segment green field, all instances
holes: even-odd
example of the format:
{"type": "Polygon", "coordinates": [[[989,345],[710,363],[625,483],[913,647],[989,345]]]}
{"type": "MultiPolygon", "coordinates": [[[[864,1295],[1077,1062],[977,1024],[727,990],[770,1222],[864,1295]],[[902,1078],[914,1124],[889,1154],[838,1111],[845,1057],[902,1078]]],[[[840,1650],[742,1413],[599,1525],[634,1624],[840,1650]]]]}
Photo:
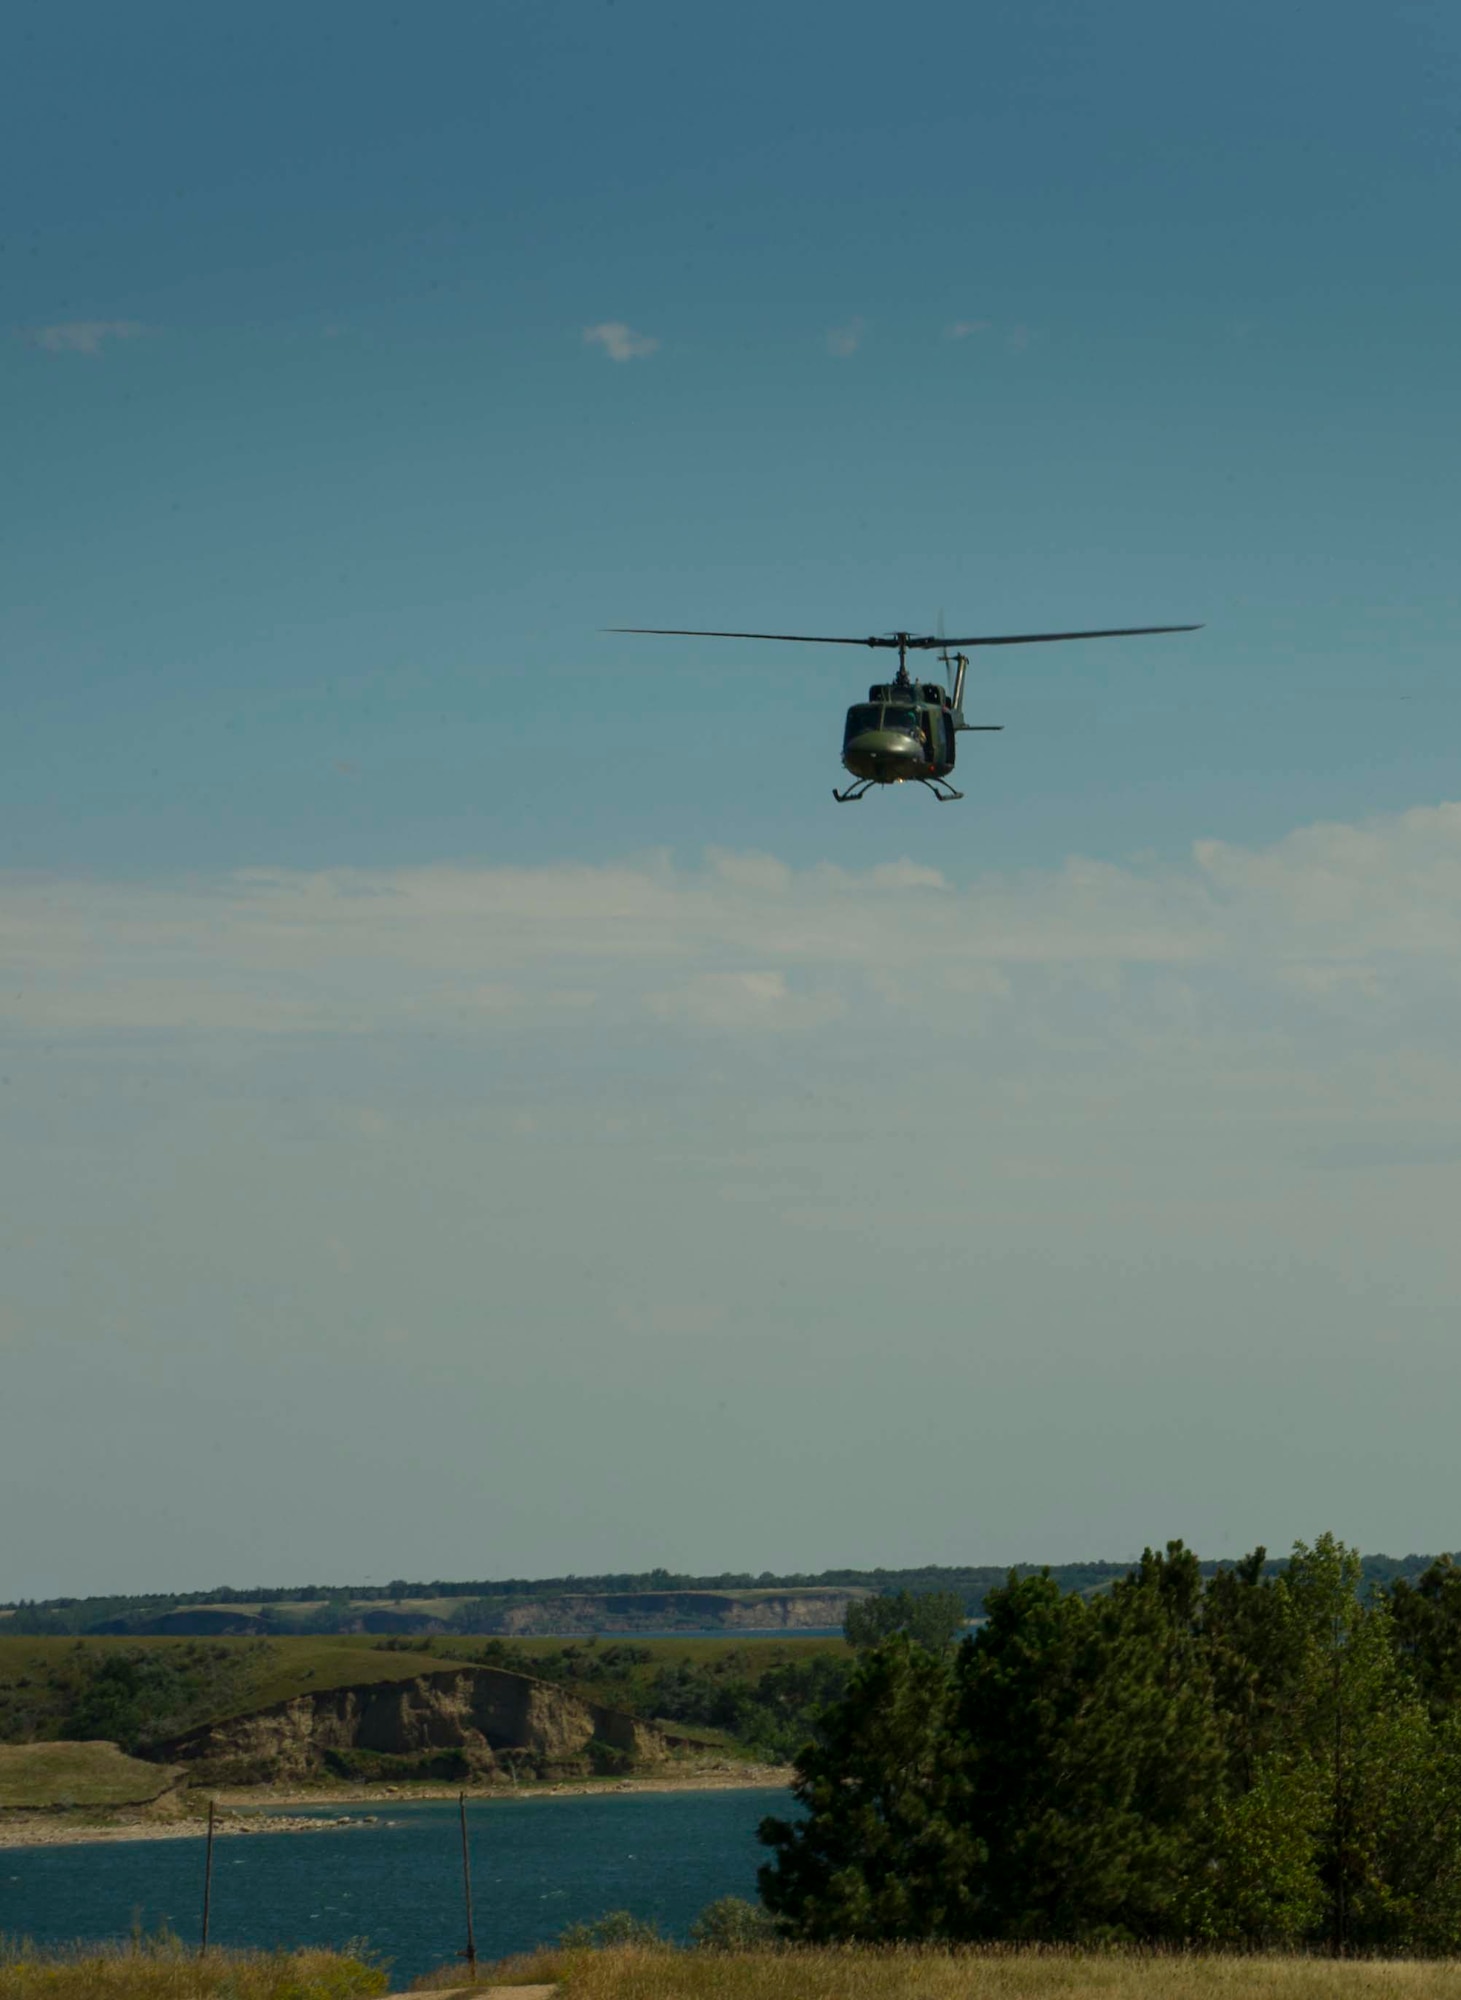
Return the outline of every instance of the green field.
{"type": "Polygon", "coordinates": [[[114,1744],[103,1742],[49,1742],[23,1745],[0,1744],[0,1809],[76,1806],[114,1807],[149,1803],[173,1786],[178,1768],[134,1759],[123,1754],[114,1744]]]}

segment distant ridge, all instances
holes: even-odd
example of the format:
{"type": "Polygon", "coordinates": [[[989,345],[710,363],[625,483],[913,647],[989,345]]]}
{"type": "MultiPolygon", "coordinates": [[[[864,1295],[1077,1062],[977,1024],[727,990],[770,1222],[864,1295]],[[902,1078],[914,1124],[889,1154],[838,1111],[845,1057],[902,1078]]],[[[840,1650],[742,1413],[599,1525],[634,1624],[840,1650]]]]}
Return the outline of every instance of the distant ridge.
{"type": "MultiPolygon", "coordinates": [[[[700,1576],[663,1571],[533,1579],[394,1581],[384,1585],[221,1586],[208,1591],[18,1600],[0,1605],[0,1634],[181,1633],[283,1634],[293,1632],[600,1633],[687,1629],[738,1632],[760,1630],[793,1631],[840,1625],[850,1597],[901,1590],[955,1592],[971,1618],[981,1615],[987,1593],[1014,1572],[1028,1575],[1046,1567],[1064,1590],[1075,1592],[1101,1591],[1131,1567],[1130,1561],[1093,1560],[1079,1563],[838,1569],[812,1574],[734,1573],[700,1576]]],[[[1374,1587],[1419,1575],[1435,1557],[1375,1555],[1362,1557],[1364,1579],[1374,1587]]],[[[1276,1573],[1287,1559],[1274,1555],[1266,1566],[1276,1573]]],[[[1209,1575],[1224,1565],[1205,1560],[1201,1569],[1209,1575]]]]}

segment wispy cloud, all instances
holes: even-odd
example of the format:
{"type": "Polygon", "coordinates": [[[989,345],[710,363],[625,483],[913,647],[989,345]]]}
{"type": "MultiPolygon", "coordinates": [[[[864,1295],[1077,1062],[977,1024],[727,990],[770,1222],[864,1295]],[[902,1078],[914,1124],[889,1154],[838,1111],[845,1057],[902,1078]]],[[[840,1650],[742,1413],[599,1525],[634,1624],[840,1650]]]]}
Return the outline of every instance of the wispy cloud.
{"type": "Polygon", "coordinates": [[[96,356],[108,342],[130,340],[143,336],[147,330],[143,323],[127,320],[76,320],[25,329],[22,335],[30,346],[51,353],[75,353],[96,356]]]}
{"type": "Polygon", "coordinates": [[[858,316],[843,325],[829,329],[826,336],[827,351],[837,358],[848,358],[859,350],[864,334],[864,321],[858,316]]]}
{"type": "Polygon", "coordinates": [[[622,321],[608,321],[585,327],[582,335],[586,344],[598,344],[613,361],[622,363],[638,358],[644,358],[656,352],[661,344],[657,337],[637,332],[622,321]]]}
{"type": "Polygon", "coordinates": [[[1013,353],[1022,353],[1028,350],[1034,336],[1031,329],[1023,324],[1016,324],[1008,330],[1005,343],[1008,350],[1013,353]]]}
{"type": "MultiPolygon", "coordinates": [[[[983,1465],[1009,1553],[1028,1550],[1031,1518],[1082,1535],[1116,1442],[1148,1471],[1102,1518],[1107,1546],[1139,1546],[1153,1494],[1228,1523],[1236,1452],[1255,1467],[1246,1538],[1311,1504],[1314,1466],[1383,1525],[1406,1469],[1373,1448],[1377,1407],[1421,1436],[1427,1518],[1443,1518],[1455,1401],[1461,1183],[1461,802],[1129,864],[1077,856],[1051,867],[793,866],[770,854],[357,869],[107,880],[0,874],[0,1094],[6,1130],[0,1342],[11,1379],[54,1402],[91,1379],[81,1438],[111,1436],[127,1383],[167,1437],[185,1436],[199,1400],[281,1374],[290,1397],[261,1394],[235,1489],[254,1503],[258,1460],[290,1451],[347,1493],[362,1424],[457,1421],[465,1459],[486,1430],[509,1497],[532,1486],[517,1412],[549,1405],[582,1491],[615,1497],[636,1465],[649,1467],[612,1526],[622,1545],[653,1518],[667,1440],[687,1439],[676,1485],[744,1536],[747,1449],[787,1466],[836,1433],[806,1492],[848,1467],[885,1466],[880,1487],[842,1478],[817,1533],[876,1539],[898,1494],[923,1494],[908,1542],[966,1502],[968,1464],[983,1465]],[[340,1423],[338,1358],[378,1392],[340,1423]],[[1345,1396],[1302,1420],[1312,1382],[1343,1377],[1345,1396]],[[740,1394],[744,1417],[711,1438],[705,1412],[740,1394]],[[919,1487],[926,1465],[954,1466],[946,1487],[919,1487]]],[[[927,848],[933,819],[883,799],[888,838],[927,848]]],[[[42,1436],[11,1482],[52,1477],[42,1436]]],[[[773,1549],[785,1491],[751,1524],[773,1549]]],[[[534,1567],[558,1572],[590,1559],[558,1546],[534,1567]]],[[[573,1489],[561,1534],[588,1533],[573,1489]]]]}
{"type": "Polygon", "coordinates": [[[783,972],[773,970],[703,973],[680,986],[644,996],[649,1010],[665,1021],[713,1031],[753,1033],[819,1026],[844,1012],[844,1002],[834,993],[800,993],[791,989],[783,972]]]}
{"type": "Polygon", "coordinates": [[[929,869],[888,863],[863,874],[828,865],[796,870],[769,856],[712,854],[694,871],[656,862],[318,872],[252,871],[204,884],[111,885],[0,878],[0,944],[17,977],[0,1003],[0,1028],[55,1033],[160,1030],[358,1033],[367,1029],[472,1033],[503,1017],[503,995],[517,994],[530,1027],[540,1005],[599,1004],[621,1025],[646,1015],[681,1027],[749,1032],[825,1020],[852,1034],[890,1006],[936,1021],[998,1010],[1006,1034],[1129,1038],[1153,1026],[1179,985],[1194,1016],[1218,1033],[1255,1021],[1296,1033],[1314,1013],[1383,1035],[1449,1023],[1461,973],[1461,802],[1359,824],[1311,826],[1263,850],[1203,840],[1184,862],[1147,869],[1082,859],[1017,877],[986,874],[960,889],[929,869]]]}
{"type": "Polygon", "coordinates": [[[989,330],[991,322],[984,320],[962,320],[951,323],[945,330],[945,338],[952,341],[961,341],[976,333],[989,330]]]}

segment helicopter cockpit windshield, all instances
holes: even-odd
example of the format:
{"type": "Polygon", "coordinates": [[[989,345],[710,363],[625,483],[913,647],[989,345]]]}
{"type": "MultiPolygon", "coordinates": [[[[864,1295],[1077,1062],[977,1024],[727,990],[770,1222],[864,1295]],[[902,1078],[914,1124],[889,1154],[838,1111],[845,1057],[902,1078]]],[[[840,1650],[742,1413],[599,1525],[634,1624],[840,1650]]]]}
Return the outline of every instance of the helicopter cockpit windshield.
{"type": "Polygon", "coordinates": [[[849,742],[857,736],[880,730],[890,730],[917,736],[921,727],[918,710],[901,705],[858,704],[850,709],[847,715],[844,740],[849,742]]]}

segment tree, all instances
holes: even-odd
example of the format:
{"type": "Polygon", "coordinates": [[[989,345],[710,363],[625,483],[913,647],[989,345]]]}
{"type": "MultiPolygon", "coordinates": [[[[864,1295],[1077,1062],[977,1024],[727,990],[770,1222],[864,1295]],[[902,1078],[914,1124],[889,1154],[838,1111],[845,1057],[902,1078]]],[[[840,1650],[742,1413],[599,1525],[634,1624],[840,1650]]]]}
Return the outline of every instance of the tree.
{"type": "Polygon", "coordinates": [[[968,1936],[971,1875],[979,1856],[960,1824],[959,1769],[950,1753],[949,1713],[953,1687],[950,1661],[897,1632],[862,1657],[842,1701],[824,1712],[818,1738],[801,1751],[793,1792],[807,1815],[799,1824],[768,1818],[761,1823],[760,1838],[777,1856],[758,1871],[762,1900],[790,1932],[810,1941],[891,1941],[968,1936]]]}
{"type": "Polygon", "coordinates": [[[1049,1575],[1014,1580],[987,1600],[988,1622],[958,1655],[955,1717],[968,1758],[966,1831],[985,1859],[976,1890],[977,1936],[1049,1939],[1180,1938],[1184,1885],[1198,1858],[1201,1830],[1220,1789],[1223,1757],[1205,1664],[1189,1623],[1197,1588],[1191,1559],[1176,1543],[1165,1558],[1152,1557],[1105,1598],[1064,1597],[1049,1575]]]}
{"type": "Polygon", "coordinates": [[[1204,1581],[1196,1558],[1179,1542],[1151,1552],[1104,1596],[1066,1596],[1050,1573],[1017,1577],[987,1595],[985,1624],[952,1655],[900,1630],[861,1651],[845,1700],[822,1711],[816,1740],[797,1760],[803,1824],[765,1823],[762,1836],[778,1855],[761,1873],[763,1898],[789,1934],[813,1939],[1128,1940],[1447,1954],[1461,1953],[1461,1684],[1461,1572],[1439,1563],[1414,1587],[1376,1596],[1354,1551],[1328,1535],[1295,1547],[1283,1573],[1270,1577],[1263,1549],[1204,1581]]]}
{"type": "Polygon", "coordinates": [[[903,1633],[934,1653],[947,1648],[965,1627],[963,1600],[953,1592],[899,1592],[851,1600],[845,1615],[844,1634],[849,1644],[860,1651],[877,1645],[894,1633],[903,1633]]]}
{"type": "Polygon", "coordinates": [[[1327,1904],[1318,1866],[1318,1841],[1326,1804],[1322,1773],[1313,1765],[1270,1756],[1255,1764],[1247,1788],[1223,1791],[1211,1804],[1194,1842],[1200,1862],[1190,1872],[1178,1899],[1183,1936],[1200,1945],[1293,1948],[1312,1937],[1322,1937],[1327,1904]]]}
{"type": "Polygon", "coordinates": [[[1395,1645],[1399,1656],[1408,1663],[1421,1694],[1437,1719],[1455,1712],[1461,1704],[1461,1568],[1451,1555],[1444,1555],[1431,1564],[1413,1585],[1401,1577],[1391,1586],[1388,1599],[1395,1645]]]}

